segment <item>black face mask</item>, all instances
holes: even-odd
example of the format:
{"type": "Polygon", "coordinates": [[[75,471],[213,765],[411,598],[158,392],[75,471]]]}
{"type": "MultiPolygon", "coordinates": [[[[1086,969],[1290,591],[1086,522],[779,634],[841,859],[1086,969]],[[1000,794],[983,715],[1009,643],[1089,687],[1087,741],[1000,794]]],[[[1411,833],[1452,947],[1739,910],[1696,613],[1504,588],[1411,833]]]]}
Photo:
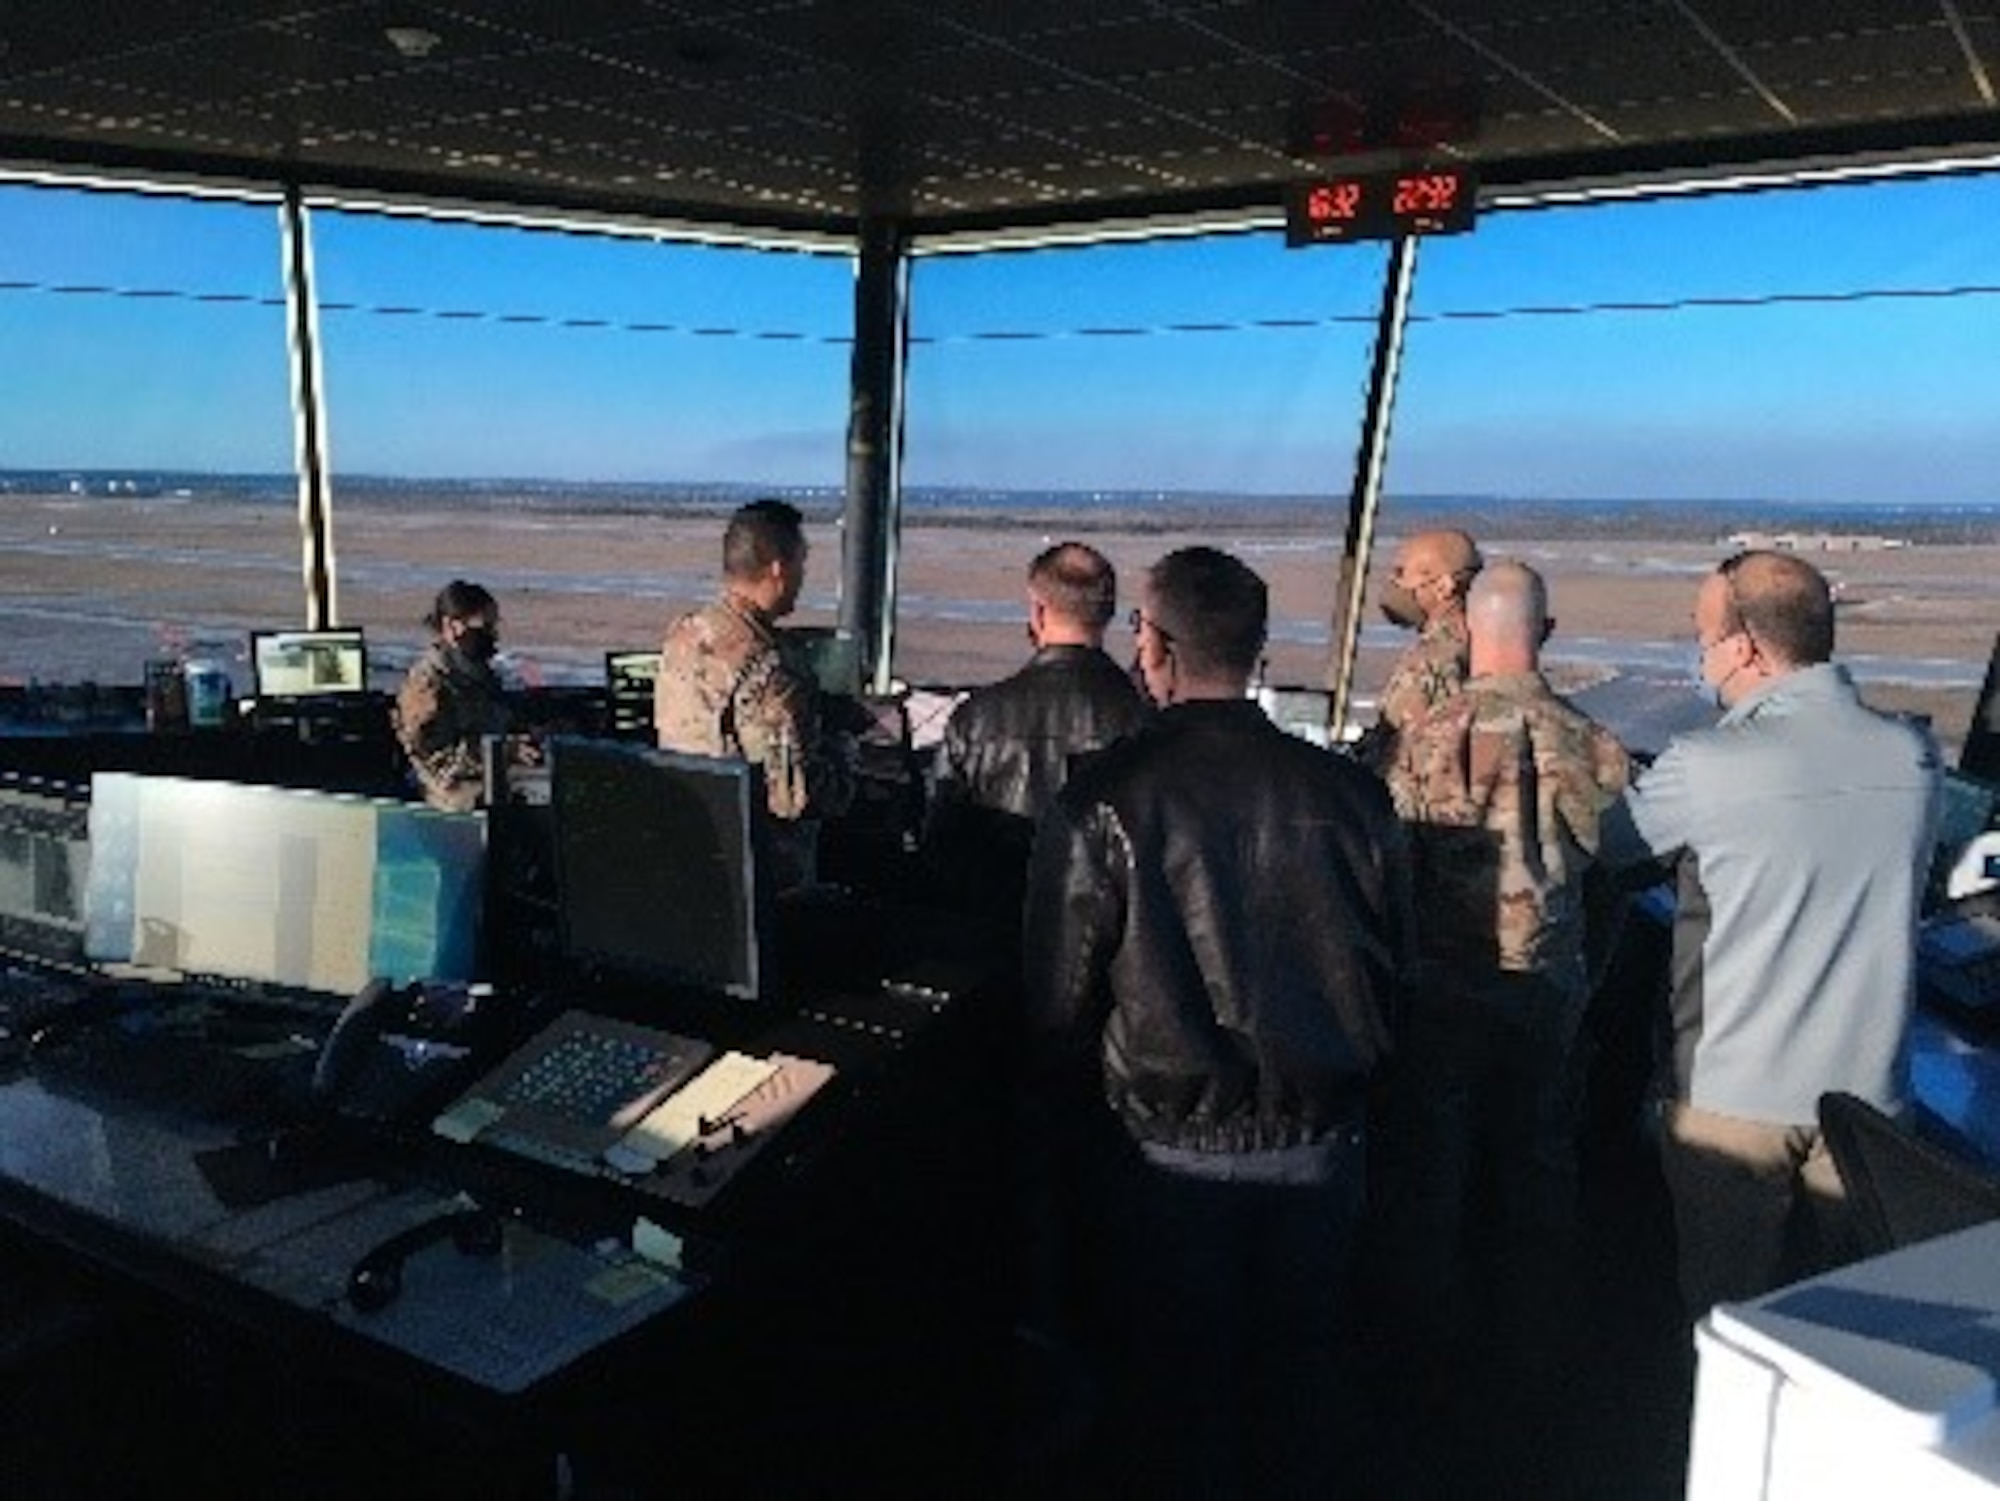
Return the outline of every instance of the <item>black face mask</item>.
{"type": "Polygon", "coordinates": [[[498,636],[495,630],[485,627],[472,627],[463,631],[456,642],[457,648],[470,662],[488,663],[496,654],[498,649],[498,636]]]}
{"type": "Polygon", "coordinates": [[[1383,584],[1378,604],[1383,616],[1393,624],[1404,629],[1419,629],[1424,623],[1424,613],[1413,591],[1401,582],[1390,580],[1383,584]]]}

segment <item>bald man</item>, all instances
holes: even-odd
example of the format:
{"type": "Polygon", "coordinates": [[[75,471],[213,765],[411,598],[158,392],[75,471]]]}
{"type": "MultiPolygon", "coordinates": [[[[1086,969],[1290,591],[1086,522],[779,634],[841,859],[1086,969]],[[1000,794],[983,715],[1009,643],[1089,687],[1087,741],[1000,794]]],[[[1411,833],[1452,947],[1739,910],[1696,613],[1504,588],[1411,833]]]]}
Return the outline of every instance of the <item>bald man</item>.
{"type": "Polygon", "coordinates": [[[1562,1269],[1574,1219],[1575,1165],[1571,1056],[1590,989],[1586,905],[1615,906],[1608,881],[1596,869],[1600,818],[1628,783],[1628,755],[1612,734],[1556,696],[1539,669],[1540,647],[1552,627],[1543,580],[1524,564],[1503,561],[1479,573],[1466,598],[1469,676],[1460,691],[1405,723],[1388,777],[1392,798],[1411,832],[1420,913],[1419,964],[1392,1105],[1387,1157],[1390,1264],[1417,1329],[1433,1336],[1428,1354],[1444,1359],[1445,1334],[1460,1327],[1467,1255],[1495,1261],[1495,1309],[1508,1334],[1547,1327],[1564,1292],[1562,1269]],[[1482,1177],[1493,1183],[1492,1206],[1480,1215],[1481,1243],[1465,1245],[1471,1190],[1482,1177]]]}
{"type": "Polygon", "coordinates": [[[1666,859],[1675,865],[1677,905],[1671,968],[1672,1073],[1661,1138],[1662,1163],[1674,1207],[1682,1294],[1694,1320],[1718,1301],[1747,1299],[1849,1258],[1855,1250],[1842,1187],[1817,1131],[1817,1102],[1823,1091],[1851,1092],[1892,1115],[1906,1108],[1906,1032],[1912,1000],[1918,915],[1933,848],[1940,757],[1927,729],[1865,708],[1844,668],[1833,663],[1835,615],[1828,581],[1809,563],[1793,554],[1750,551],[1727,560],[1701,582],[1693,609],[1700,675],[1727,711],[1715,727],[1677,738],[1605,818],[1604,858],[1616,864],[1666,859]]]}
{"type": "Polygon", "coordinates": [[[1392,624],[1418,632],[1418,639],[1401,655],[1382,691],[1377,725],[1364,737],[1358,754],[1380,772],[1395,760],[1397,737],[1404,725],[1423,711],[1458,692],[1467,672],[1467,643],[1464,612],[1466,593],[1482,568],[1481,554],[1469,534],[1456,529],[1436,529],[1414,533],[1399,546],[1380,596],[1380,609],[1392,624]]]}

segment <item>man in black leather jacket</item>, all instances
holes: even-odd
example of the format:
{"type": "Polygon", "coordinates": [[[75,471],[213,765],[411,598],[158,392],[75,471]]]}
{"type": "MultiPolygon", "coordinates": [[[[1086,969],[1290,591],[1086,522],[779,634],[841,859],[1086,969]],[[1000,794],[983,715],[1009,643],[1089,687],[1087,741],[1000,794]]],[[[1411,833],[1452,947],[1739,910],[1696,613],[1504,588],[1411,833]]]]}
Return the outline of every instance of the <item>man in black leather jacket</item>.
{"type": "Polygon", "coordinates": [[[1009,677],[972,693],[952,712],[939,752],[925,846],[936,881],[932,896],[991,913],[1011,927],[1018,921],[1025,864],[1035,823],[1066,779],[1072,757],[1102,748],[1138,728],[1148,715],[1145,702],[1127,674],[1102,649],[1104,632],[1116,609],[1116,574],[1108,558],[1082,543],[1064,542],[1045,549],[1028,568],[1028,635],[1035,652],[1027,664],[1009,677]]]}
{"type": "Polygon", "coordinates": [[[1397,982],[1410,948],[1409,872],[1402,833],[1383,785],[1366,769],[1278,730],[1244,694],[1265,644],[1265,582],[1233,556],[1200,546],[1169,554],[1149,570],[1138,625],[1139,664],[1159,712],[1151,726],[1078,769],[1041,824],[1030,869],[1024,952],[1031,1045],[1023,1149],[1055,1178],[1056,1211],[1095,1212],[1094,1269],[1064,1291],[1100,1317],[1108,1390],[1101,1480],[1137,1494],[1334,1494],[1356,1478],[1342,1466],[1346,1282],[1364,1190],[1364,1095],[1389,1050],[1397,982]]]}

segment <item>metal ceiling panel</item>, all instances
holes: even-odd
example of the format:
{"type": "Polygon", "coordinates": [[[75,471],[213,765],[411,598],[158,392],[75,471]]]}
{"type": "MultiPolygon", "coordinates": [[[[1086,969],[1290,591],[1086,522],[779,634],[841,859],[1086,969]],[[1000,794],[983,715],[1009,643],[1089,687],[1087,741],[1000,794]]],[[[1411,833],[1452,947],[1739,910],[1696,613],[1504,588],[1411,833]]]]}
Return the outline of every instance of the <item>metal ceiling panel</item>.
{"type": "Polygon", "coordinates": [[[1682,175],[1715,167],[2000,144],[2000,6],[1991,0],[1041,0],[198,0],[167,5],[73,0],[0,9],[0,161],[257,181],[645,216],[757,230],[847,234],[867,215],[901,216],[916,234],[1279,204],[1283,183],[1330,163],[1378,165],[1441,149],[1474,163],[1489,185],[1682,175]],[[392,41],[394,26],[429,34],[392,41]]]}

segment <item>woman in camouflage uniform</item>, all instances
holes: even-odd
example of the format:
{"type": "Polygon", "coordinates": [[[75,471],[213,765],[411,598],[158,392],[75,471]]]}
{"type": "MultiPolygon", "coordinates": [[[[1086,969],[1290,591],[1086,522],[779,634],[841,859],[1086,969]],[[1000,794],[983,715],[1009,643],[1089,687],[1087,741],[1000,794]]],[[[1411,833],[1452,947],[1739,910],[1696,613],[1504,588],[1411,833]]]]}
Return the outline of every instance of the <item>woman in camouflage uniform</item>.
{"type": "Polygon", "coordinates": [[[481,746],[485,736],[505,733],[509,719],[501,683],[492,665],[499,641],[499,610],[492,593],[477,583],[455,579],[441,590],[425,622],[434,635],[431,643],[411,669],[398,694],[394,717],[397,738],[409,760],[412,774],[428,804],[448,811],[469,811],[486,800],[481,746]]]}

